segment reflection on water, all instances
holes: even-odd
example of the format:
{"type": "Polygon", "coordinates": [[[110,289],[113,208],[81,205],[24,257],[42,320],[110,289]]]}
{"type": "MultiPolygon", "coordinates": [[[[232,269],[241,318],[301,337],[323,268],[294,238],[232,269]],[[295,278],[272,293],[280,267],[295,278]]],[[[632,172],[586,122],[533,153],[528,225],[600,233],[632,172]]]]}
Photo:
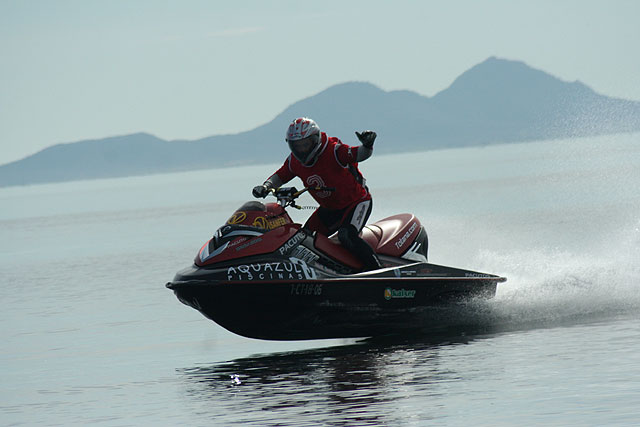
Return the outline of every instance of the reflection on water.
{"type": "Polygon", "coordinates": [[[395,401],[411,398],[413,394],[426,398],[440,393],[434,384],[460,380],[456,372],[440,366],[440,347],[470,342],[463,336],[459,336],[456,343],[442,337],[434,338],[431,343],[416,343],[404,337],[385,341],[363,341],[352,345],[238,359],[229,362],[207,366],[179,369],[190,403],[200,401],[210,415],[227,423],[232,422],[244,425],[319,425],[404,425],[406,415],[397,409],[395,401]]]}

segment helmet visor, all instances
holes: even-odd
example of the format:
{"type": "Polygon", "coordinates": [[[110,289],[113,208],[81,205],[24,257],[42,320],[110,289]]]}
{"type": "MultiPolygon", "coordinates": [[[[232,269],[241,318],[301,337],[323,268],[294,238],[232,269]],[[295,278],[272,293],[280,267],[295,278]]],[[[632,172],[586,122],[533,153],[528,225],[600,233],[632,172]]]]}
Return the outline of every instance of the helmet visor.
{"type": "Polygon", "coordinates": [[[297,140],[293,141],[287,140],[288,144],[293,155],[302,163],[306,163],[310,160],[309,157],[317,146],[319,141],[319,134],[314,134],[302,139],[297,140]]]}

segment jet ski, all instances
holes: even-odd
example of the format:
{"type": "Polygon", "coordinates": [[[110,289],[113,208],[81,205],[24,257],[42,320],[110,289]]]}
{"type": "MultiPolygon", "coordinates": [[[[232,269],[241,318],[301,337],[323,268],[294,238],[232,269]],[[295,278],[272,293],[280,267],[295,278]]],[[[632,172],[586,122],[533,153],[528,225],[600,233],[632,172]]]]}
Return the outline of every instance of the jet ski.
{"type": "Polygon", "coordinates": [[[309,231],[293,221],[285,209],[290,207],[299,208],[295,200],[306,191],[331,191],[331,188],[305,188],[299,191],[293,186],[271,191],[278,202],[265,203],[253,201],[243,204],[199,251],[192,265],[178,272],[166,286],[173,291],[179,300],[233,333],[250,338],[269,340],[299,340],[339,338],[372,337],[400,333],[420,326],[425,313],[437,313],[440,308],[473,298],[493,298],[498,283],[506,281],[505,277],[428,263],[428,235],[418,218],[408,213],[398,214],[365,226],[360,235],[378,254],[382,268],[364,272],[362,263],[341,245],[337,239],[309,231]]]}

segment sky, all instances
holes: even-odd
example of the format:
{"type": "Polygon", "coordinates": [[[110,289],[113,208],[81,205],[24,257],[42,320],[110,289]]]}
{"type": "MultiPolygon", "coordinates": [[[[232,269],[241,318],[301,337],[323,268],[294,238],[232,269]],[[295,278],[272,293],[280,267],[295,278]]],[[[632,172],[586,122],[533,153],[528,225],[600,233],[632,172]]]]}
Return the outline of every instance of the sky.
{"type": "Polygon", "coordinates": [[[567,81],[579,80],[604,95],[640,101],[640,0],[518,0],[368,1],[330,0],[315,1],[77,0],[0,0],[0,165],[17,160],[55,144],[145,131],[164,139],[190,139],[249,130],[270,121],[290,105],[344,81],[366,81],[386,90],[410,90],[429,97],[447,88],[464,71],[492,56],[521,61],[567,81]]]}

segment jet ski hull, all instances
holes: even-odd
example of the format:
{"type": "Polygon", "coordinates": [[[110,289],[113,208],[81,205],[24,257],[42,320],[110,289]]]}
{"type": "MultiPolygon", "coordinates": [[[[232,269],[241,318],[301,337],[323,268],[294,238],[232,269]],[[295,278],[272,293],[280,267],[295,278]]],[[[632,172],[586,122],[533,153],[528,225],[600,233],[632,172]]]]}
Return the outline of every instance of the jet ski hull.
{"type": "Polygon", "coordinates": [[[421,321],[433,314],[442,312],[442,308],[470,298],[490,298],[495,295],[497,283],[506,279],[495,276],[476,277],[467,272],[468,276],[398,278],[390,277],[345,277],[321,280],[279,281],[260,282],[252,281],[222,281],[195,279],[189,280],[179,273],[167,286],[174,291],[180,301],[194,308],[229,331],[250,338],[273,340],[299,340],[381,336],[426,327],[421,321]]]}

